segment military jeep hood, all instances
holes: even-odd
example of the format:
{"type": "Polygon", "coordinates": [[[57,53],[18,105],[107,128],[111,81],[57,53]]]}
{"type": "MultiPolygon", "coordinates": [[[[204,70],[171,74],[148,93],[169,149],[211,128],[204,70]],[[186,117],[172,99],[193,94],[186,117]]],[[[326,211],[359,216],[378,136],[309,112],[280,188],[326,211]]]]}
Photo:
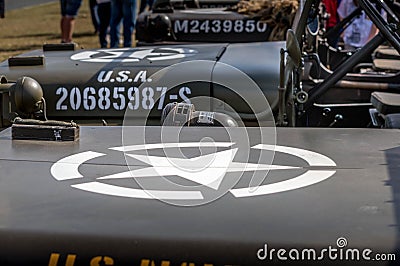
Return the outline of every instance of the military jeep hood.
{"type": "MultiPolygon", "coordinates": [[[[35,79],[41,84],[47,104],[47,112],[49,117],[62,119],[91,118],[112,118],[121,119],[127,107],[136,112],[138,117],[144,114],[143,110],[152,109],[152,117],[159,118],[161,109],[169,102],[178,101],[185,101],[190,102],[190,98],[197,96],[218,97],[223,101],[232,103],[235,108],[236,100],[228,97],[224,88],[214,88],[210,82],[214,79],[232,79],[233,72],[215,70],[213,62],[218,62],[232,66],[245,73],[260,86],[271,105],[274,106],[277,99],[277,91],[279,72],[279,49],[284,46],[284,42],[262,42],[246,44],[218,44],[182,45],[120,49],[107,49],[64,51],[35,51],[19,56],[20,62],[16,65],[11,61],[0,63],[0,75],[4,75],[9,80],[15,80],[22,76],[29,76],[35,79]],[[199,68],[196,63],[187,68],[175,73],[176,77],[196,76],[203,77],[203,82],[199,82],[195,79],[185,84],[178,84],[174,87],[168,87],[166,83],[174,83],[173,77],[155,84],[151,83],[151,76],[158,71],[176,63],[204,61],[208,62],[208,66],[199,68]],[[31,56],[43,56],[42,64],[32,63],[31,56]]],[[[253,93],[246,88],[241,88],[244,95],[253,93]]],[[[247,109],[239,106],[237,111],[247,113],[247,109]]]]}
{"type": "MultiPolygon", "coordinates": [[[[0,265],[82,265],[201,266],[306,265],[399,265],[394,259],[378,261],[374,255],[395,253],[399,257],[400,237],[399,223],[400,215],[400,194],[399,169],[400,161],[399,132],[395,130],[277,128],[274,162],[260,161],[259,166],[269,163],[287,168],[271,170],[257,190],[249,190],[252,170],[244,172],[237,184],[219,199],[200,206],[185,207],[168,204],[152,198],[133,180],[150,179],[153,190],[166,190],[165,198],[177,193],[167,186],[157,186],[162,180],[162,172],[153,177],[145,176],[146,171],[162,165],[144,163],[138,159],[142,154],[161,155],[159,148],[180,147],[176,144],[160,142],[165,128],[155,127],[132,127],[130,143],[124,151],[132,157],[130,163],[136,179],[129,175],[122,176],[128,169],[122,148],[122,127],[82,127],[80,142],[11,141],[11,130],[0,132],[0,265]],[[312,253],[306,253],[306,259],[301,259],[302,252],[315,249],[318,259],[312,259],[312,253]],[[357,249],[360,259],[351,259],[357,249]],[[278,249],[284,249],[287,253],[277,253],[278,249]],[[295,183],[299,188],[290,188],[295,183]],[[279,192],[283,187],[288,190],[279,192]]],[[[180,143],[187,153],[196,156],[200,141],[207,137],[213,139],[216,145],[235,143],[233,147],[225,147],[223,152],[237,151],[233,162],[256,162],[259,144],[267,144],[260,139],[258,128],[248,128],[249,144],[242,138],[237,138],[240,128],[232,129],[188,127],[181,130],[180,143]],[[245,155],[250,148],[250,157],[245,155]]],[[[218,190],[198,185],[180,176],[168,176],[169,180],[183,184],[183,194],[192,197],[200,194],[206,198],[223,189],[224,185],[235,175],[235,166],[231,165],[218,190]]],[[[216,160],[223,160],[215,150],[216,160]]],[[[208,176],[202,171],[199,180],[208,176]]],[[[265,169],[254,170],[260,173],[267,173],[265,169]]]]}

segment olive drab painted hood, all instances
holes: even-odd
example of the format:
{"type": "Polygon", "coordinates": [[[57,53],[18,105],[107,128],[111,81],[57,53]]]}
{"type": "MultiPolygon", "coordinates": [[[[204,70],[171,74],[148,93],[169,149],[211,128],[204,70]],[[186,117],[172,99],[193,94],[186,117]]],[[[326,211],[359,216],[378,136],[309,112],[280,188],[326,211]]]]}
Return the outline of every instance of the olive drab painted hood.
{"type": "MultiPolygon", "coordinates": [[[[4,75],[9,81],[13,81],[22,76],[28,76],[34,78],[41,84],[47,104],[47,113],[49,117],[57,119],[122,119],[127,108],[136,113],[138,117],[142,116],[142,110],[152,111],[150,117],[158,119],[163,108],[167,103],[177,101],[190,102],[190,98],[198,96],[217,97],[221,100],[229,103],[235,108],[235,99],[224,92],[225,88],[214,86],[212,82],[215,78],[229,80],[234,73],[214,69],[217,62],[229,65],[247,74],[261,88],[273,109],[277,98],[277,91],[279,76],[279,49],[284,46],[284,42],[258,42],[260,43],[180,45],[149,47],[112,49],[62,51],[55,49],[44,49],[17,56],[18,61],[8,60],[0,64],[0,75],[4,75]],[[177,84],[171,88],[165,85],[174,83],[169,76],[168,81],[161,78],[157,85],[151,84],[152,76],[159,71],[173,65],[185,62],[194,62],[194,67],[196,62],[208,62],[208,66],[197,69],[188,68],[176,73],[177,77],[192,76],[194,80],[185,84],[177,84]],[[203,77],[201,82],[196,81],[196,75],[203,77]]],[[[251,94],[251,91],[241,88],[244,94],[251,94]]],[[[247,112],[246,108],[239,107],[239,112],[247,112]]]]}

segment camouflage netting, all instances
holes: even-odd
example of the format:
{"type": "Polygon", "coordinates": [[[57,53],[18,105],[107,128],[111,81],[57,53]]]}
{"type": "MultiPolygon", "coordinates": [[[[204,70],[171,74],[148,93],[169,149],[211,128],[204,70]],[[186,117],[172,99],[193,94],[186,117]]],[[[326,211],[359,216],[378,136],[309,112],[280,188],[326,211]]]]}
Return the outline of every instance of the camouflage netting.
{"type": "Polygon", "coordinates": [[[279,41],[284,40],[286,35],[286,31],[290,28],[294,18],[299,6],[298,0],[241,0],[238,4],[228,9],[231,11],[234,11],[244,15],[246,15],[253,19],[258,19],[261,21],[265,22],[273,29],[268,39],[270,41],[279,41]]]}

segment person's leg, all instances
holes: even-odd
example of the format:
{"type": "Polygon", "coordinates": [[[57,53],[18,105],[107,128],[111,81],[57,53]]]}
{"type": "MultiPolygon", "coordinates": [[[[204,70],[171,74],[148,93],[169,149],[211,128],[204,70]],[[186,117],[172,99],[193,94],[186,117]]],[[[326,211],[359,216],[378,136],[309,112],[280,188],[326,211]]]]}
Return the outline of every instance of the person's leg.
{"type": "Polygon", "coordinates": [[[63,18],[62,21],[62,30],[65,34],[62,34],[62,42],[64,42],[68,43],[72,42],[72,38],[75,25],[75,18],[77,15],[82,2],[82,0],[66,0],[66,14],[63,18]]]}
{"type": "Polygon", "coordinates": [[[90,0],[89,3],[91,18],[94,29],[95,29],[95,34],[99,29],[99,16],[97,10],[97,1],[95,0],[90,0]]]}
{"type": "Polygon", "coordinates": [[[75,17],[67,16],[64,19],[64,31],[65,33],[63,37],[65,43],[71,43],[72,41],[73,33],[75,26],[75,17]]]}
{"type": "Polygon", "coordinates": [[[124,47],[131,47],[132,45],[132,35],[135,24],[136,18],[136,0],[123,0],[123,5],[124,3],[123,10],[124,14],[123,15],[123,23],[124,43],[124,47]]]}
{"type": "Polygon", "coordinates": [[[154,0],[148,0],[147,3],[149,6],[149,10],[151,10],[154,3],[154,0]]]}
{"type": "Polygon", "coordinates": [[[0,0],[0,18],[4,18],[5,16],[5,2],[4,0],[0,0]]]}
{"type": "Polygon", "coordinates": [[[61,41],[62,43],[66,43],[71,42],[70,31],[70,25],[71,19],[65,16],[63,16],[61,20],[61,41]]]}
{"type": "Polygon", "coordinates": [[[146,0],[140,0],[140,6],[139,13],[143,13],[141,12],[145,11],[145,9],[147,5],[148,1],[146,0]]]}
{"type": "Polygon", "coordinates": [[[60,21],[61,37],[61,43],[64,43],[66,39],[65,34],[65,16],[62,16],[60,21]]]}
{"type": "Polygon", "coordinates": [[[60,0],[61,19],[60,22],[61,38],[61,42],[64,43],[66,39],[65,34],[65,24],[66,6],[66,0],[60,0]]]}
{"type": "Polygon", "coordinates": [[[122,5],[121,0],[112,0],[111,3],[111,9],[110,30],[110,46],[111,48],[115,48],[119,46],[119,26],[122,16],[122,5]]]}
{"type": "Polygon", "coordinates": [[[111,12],[111,3],[109,2],[107,3],[102,3],[98,5],[98,13],[100,21],[99,32],[99,39],[101,48],[107,48],[107,39],[106,41],[107,30],[109,26],[110,22],[111,12]]]}

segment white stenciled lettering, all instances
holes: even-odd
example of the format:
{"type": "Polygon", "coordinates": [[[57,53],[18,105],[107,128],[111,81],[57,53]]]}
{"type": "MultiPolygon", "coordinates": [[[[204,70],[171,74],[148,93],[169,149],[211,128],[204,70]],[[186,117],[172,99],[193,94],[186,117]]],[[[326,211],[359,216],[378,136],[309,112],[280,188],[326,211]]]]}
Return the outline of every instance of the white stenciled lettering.
{"type": "Polygon", "coordinates": [[[142,108],[146,110],[152,109],[154,105],[154,90],[150,87],[145,87],[142,92],[142,108]]]}
{"type": "Polygon", "coordinates": [[[130,73],[130,71],[120,71],[118,74],[117,78],[116,76],[116,81],[119,82],[124,82],[128,81],[130,73]]]}
{"type": "Polygon", "coordinates": [[[140,104],[139,97],[139,89],[136,87],[130,87],[128,90],[128,100],[129,98],[128,108],[131,110],[137,110],[139,107],[139,102],[140,104]]]}
{"type": "Polygon", "coordinates": [[[183,21],[177,20],[176,20],[174,24],[174,32],[181,32],[188,33],[188,21],[186,20],[181,20],[183,21]]]}
{"type": "Polygon", "coordinates": [[[266,25],[268,24],[258,21],[257,24],[257,31],[261,33],[266,31],[268,26],[266,25]]]}
{"type": "Polygon", "coordinates": [[[234,26],[234,30],[236,33],[240,33],[243,32],[244,27],[244,23],[243,20],[236,20],[234,24],[235,24],[234,26]]]}
{"type": "Polygon", "coordinates": [[[125,108],[126,103],[125,102],[125,94],[124,96],[125,88],[123,87],[114,87],[113,95],[113,99],[117,99],[119,101],[113,103],[113,106],[115,110],[124,110],[125,108]]]}
{"type": "Polygon", "coordinates": [[[112,70],[108,71],[100,71],[97,77],[97,81],[101,83],[115,83],[113,82],[122,83],[129,82],[129,83],[133,81],[135,83],[139,82],[143,83],[148,81],[147,78],[147,72],[146,70],[142,70],[138,72],[135,74],[128,70],[122,70],[117,72],[112,70]]]}
{"type": "Polygon", "coordinates": [[[78,110],[80,108],[81,102],[81,93],[78,87],[73,87],[70,93],[70,104],[72,109],[74,110],[78,110]]]}
{"type": "Polygon", "coordinates": [[[203,32],[208,33],[210,29],[209,22],[209,20],[205,20],[200,26],[200,30],[203,32]]]}
{"type": "Polygon", "coordinates": [[[110,97],[110,92],[109,88],[105,87],[101,87],[98,92],[99,97],[98,101],[98,105],[101,110],[107,110],[109,109],[111,104],[110,97]]]}
{"type": "Polygon", "coordinates": [[[229,34],[230,33],[262,33],[266,32],[268,27],[266,23],[260,21],[250,20],[244,19],[246,20],[179,20],[175,21],[174,28],[174,33],[188,33],[192,34],[209,33],[221,33],[221,32],[229,34]]]}
{"type": "Polygon", "coordinates": [[[147,80],[147,71],[140,71],[135,77],[133,81],[136,83],[137,82],[140,80],[142,82],[146,82],[147,80]]]}
{"type": "Polygon", "coordinates": [[[164,104],[165,96],[167,89],[167,87],[157,87],[156,90],[161,93],[159,100],[158,109],[161,110],[163,108],[164,104]]]}
{"type": "Polygon", "coordinates": [[[64,102],[67,98],[68,96],[68,92],[66,88],[65,87],[61,87],[56,90],[56,95],[61,95],[61,96],[57,102],[56,105],[56,110],[67,110],[67,105],[64,104],[64,102]]]}
{"type": "Polygon", "coordinates": [[[101,71],[98,76],[97,81],[100,82],[108,82],[110,79],[113,73],[113,71],[101,71]]]}
{"type": "Polygon", "coordinates": [[[221,32],[221,21],[219,20],[214,20],[212,23],[212,31],[215,33],[217,33],[221,32]]]}
{"type": "Polygon", "coordinates": [[[223,23],[223,31],[226,33],[228,33],[232,31],[232,24],[233,24],[231,20],[225,20],[223,23]]]}
{"type": "Polygon", "coordinates": [[[247,19],[245,28],[246,32],[251,33],[255,31],[255,21],[253,20],[248,20],[247,19]]]}
{"type": "Polygon", "coordinates": [[[190,29],[190,33],[199,33],[199,26],[200,22],[197,20],[191,20],[190,23],[191,28],[190,29]]]}
{"type": "Polygon", "coordinates": [[[189,98],[186,96],[192,93],[191,92],[190,88],[186,87],[182,87],[181,89],[180,87],[179,93],[179,97],[184,101],[187,103],[191,103],[189,98]]]}
{"type": "Polygon", "coordinates": [[[96,97],[95,99],[96,92],[94,88],[92,87],[86,87],[83,91],[83,106],[85,110],[94,110],[96,106],[96,97]]]}
{"type": "Polygon", "coordinates": [[[55,108],[56,111],[63,111],[67,110],[78,111],[100,111],[98,110],[106,111],[112,109],[118,111],[122,111],[128,108],[131,110],[139,110],[137,109],[149,110],[155,108],[158,110],[162,110],[166,103],[173,101],[182,101],[190,103],[191,88],[183,86],[177,91],[168,93],[169,87],[161,86],[153,88],[148,86],[143,88],[135,87],[128,87],[120,86],[110,87],[104,86],[97,89],[95,87],[89,86],[82,89],[74,85],[72,88],[59,87],[55,92],[58,97],[55,108]]]}

